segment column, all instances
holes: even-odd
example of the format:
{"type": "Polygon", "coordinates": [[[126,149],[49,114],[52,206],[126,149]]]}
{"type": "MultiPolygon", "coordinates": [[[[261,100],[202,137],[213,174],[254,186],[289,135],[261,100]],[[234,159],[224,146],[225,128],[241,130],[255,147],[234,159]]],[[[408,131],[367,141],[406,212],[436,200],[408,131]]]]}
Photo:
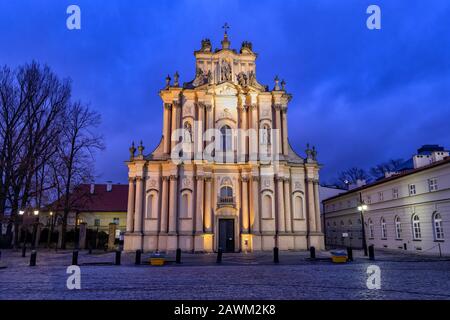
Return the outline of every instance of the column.
{"type": "Polygon", "coordinates": [[[316,230],[315,206],[314,198],[314,194],[313,179],[309,178],[307,178],[307,182],[308,212],[308,219],[309,229],[311,232],[315,232],[316,230]]]}
{"type": "Polygon", "coordinates": [[[285,108],[281,109],[282,119],[282,133],[283,149],[283,153],[286,157],[288,154],[289,149],[288,145],[288,141],[287,122],[287,107],[283,107],[285,108]]]}
{"type": "Polygon", "coordinates": [[[168,229],[168,183],[169,177],[163,175],[162,179],[162,183],[161,204],[161,220],[160,231],[162,233],[167,233],[168,229]]]}
{"type": "Polygon", "coordinates": [[[133,232],[134,228],[134,216],[133,218],[134,213],[135,201],[135,191],[134,178],[129,178],[129,185],[127,215],[127,220],[126,231],[129,232],[133,232]]]}
{"type": "Polygon", "coordinates": [[[178,199],[177,195],[178,191],[177,186],[177,176],[175,175],[171,175],[170,178],[170,189],[169,194],[170,192],[169,203],[169,233],[172,234],[176,234],[177,228],[177,199],[178,199]]]}
{"type": "Polygon", "coordinates": [[[284,197],[285,207],[286,227],[286,232],[292,232],[292,223],[291,204],[291,199],[290,184],[290,180],[291,179],[288,178],[284,179],[284,197]]]}
{"type": "Polygon", "coordinates": [[[206,115],[206,128],[205,130],[209,129],[214,128],[213,123],[212,109],[212,105],[211,104],[207,104],[205,105],[206,115]]]}
{"type": "Polygon", "coordinates": [[[241,129],[245,131],[242,131],[241,130],[240,143],[240,147],[239,151],[240,161],[241,161],[245,162],[246,158],[246,156],[248,153],[246,140],[247,140],[246,136],[246,132],[245,132],[248,128],[247,122],[248,120],[247,113],[247,109],[248,109],[246,105],[242,105],[240,109],[241,115],[241,129]]]}
{"type": "Polygon", "coordinates": [[[249,233],[249,220],[248,201],[249,203],[248,194],[248,177],[243,177],[241,178],[242,188],[242,199],[241,203],[242,207],[242,233],[249,233]]]}
{"type": "MultiPolygon", "coordinates": [[[[256,155],[258,154],[259,142],[259,132],[258,109],[256,104],[253,104],[250,106],[251,110],[251,119],[252,125],[251,127],[254,131],[254,135],[253,139],[249,142],[249,147],[250,151],[249,152],[254,154],[256,155]]],[[[253,157],[254,160],[257,160],[257,157],[253,157]]]]}
{"type": "Polygon", "coordinates": [[[170,152],[171,131],[170,128],[170,115],[172,106],[168,103],[164,103],[164,122],[163,126],[164,144],[164,153],[169,154],[170,152]]]}
{"type": "Polygon", "coordinates": [[[321,224],[320,211],[320,206],[319,187],[319,182],[318,180],[314,180],[314,192],[315,208],[316,230],[317,232],[321,232],[322,228],[321,224]]]}
{"type": "Polygon", "coordinates": [[[211,213],[212,215],[211,204],[211,177],[206,177],[205,180],[205,203],[204,216],[204,220],[205,232],[208,233],[212,233],[212,220],[211,213]]]}
{"type": "Polygon", "coordinates": [[[278,223],[277,230],[282,233],[286,231],[285,222],[284,201],[284,193],[283,191],[284,187],[283,178],[281,177],[276,177],[277,191],[278,189],[277,198],[277,205],[278,203],[277,211],[277,215],[278,223]]]}
{"type": "Polygon", "coordinates": [[[204,208],[203,205],[204,183],[204,177],[202,176],[197,176],[196,179],[197,179],[196,196],[196,215],[195,234],[199,234],[203,233],[203,222],[204,224],[203,217],[204,208]]]}
{"type": "Polygon", "coordinates": [[[195,144],[196,159],[202,159],[202,155],[204,143],[203,139],[204,127],[204,121],[205,123],[204,114],[205,110],[204,105],[203,103],[197,103],[198,115],[197,120],[198,120],[197,124],[198,124],[196,137],[195,144]]]}
{"type": "MultiPolygon", "coordinates": [[[[171,124],[171,134],[178,128],[177,117],[178,119],[177,113],[178,115],[178,110],[179,108],[177,103],[173,103],[172,105],[171,124]]],[[[173,149],[176,144],[179,141],[175,140],[173,141],[171,141],[171,148],[173,149]]]]}
{"type": "MultiPolygon", "coordinates": [[[[282,142],[282,130],[280,112],[280,105],[276,105],[274,106],[275,110],[275,128],[279,130],[277,130],[276,139],[276,147],[277,149],[273,151],[279,152],[278,153],[278,154],[282,153],[282,147],[283,149],[282,142]]],[[[272,140],[275,141],[275,139],[272,140]]]]}
{"type": "Polygon", "coordinates": [[[143,193],[143,178],[141,177],[136,177],[136,195],[135,200],[136,198],[135,207],[134,228],[134,232],[142,232],[142,226],[143,206],[143,201],[142,197],[143,193]]]}
{"type": "Polygon", "coordinates": [[[260,192],[259,187],[259,177],[257,176],[253,176],[252,179],[251,183],[252,207],[250,211],[250,224],[251,230],[253,234],[259,234],[260,232],[260,222],[259,201],[260,192]]]}

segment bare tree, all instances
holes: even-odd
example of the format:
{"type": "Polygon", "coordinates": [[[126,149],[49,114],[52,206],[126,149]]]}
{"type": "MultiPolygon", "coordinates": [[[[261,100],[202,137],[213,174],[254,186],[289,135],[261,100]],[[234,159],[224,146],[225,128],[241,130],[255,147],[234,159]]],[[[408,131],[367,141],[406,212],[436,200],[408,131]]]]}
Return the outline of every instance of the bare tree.
{"type": "Polygon", "coordinates": [[[370,173],[373,178],[377,179],[385,177],[386,173],[395,172],[396,172],[400,169],[402,164],[404,163],[404,159],[390,159],[389,161],[378,164],[374,166],[370,169],[370,173]]]}
{"type": "Polygon", "coordinates": [[[65,234],[67,229],[67,221],[69,214],[74,208],[74,204],[78,202],[74,197],[80,197],[79,193],[73,192],[82,184],[92,181],[93,173],[93,157],[95,152],[104,148],[103,142],[103,138],[94,131],[100,124],[100,115],[79,103],[74,103],[67,111],[65,118],[65,127],[61,136],[61,141],[58,152],[61,162],[57,170],[57,177],[59,177],[62,194],[63,213],[62,232],[62,241],[61,248],[65,250],[66,244],[65,234]]]}
{"type": "Polygon", "coordinates": [[[351,168],[341,172],[338,176],[337,179],[336,184],[341,187],[344,188],[348,187],[348,185],[352,184],[356,184],[358,180],[364,180],[369,181],[370,177],[365,170],[360,168],[354,167],[351,168]]]}

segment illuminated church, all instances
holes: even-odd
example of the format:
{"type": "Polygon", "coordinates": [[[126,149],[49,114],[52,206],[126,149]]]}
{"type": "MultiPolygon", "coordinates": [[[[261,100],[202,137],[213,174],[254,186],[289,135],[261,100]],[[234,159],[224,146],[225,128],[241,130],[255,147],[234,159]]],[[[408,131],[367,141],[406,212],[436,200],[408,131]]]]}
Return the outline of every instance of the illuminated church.
{"type": "Polygon", "coordinates": [[[285,83],[276,77],[272,90],[258,82],[256,75],[256,55],[250,42],[243,42],[239,52],[231,48],[226,30],[220,48],[213,50],[210,40],[206,39],[201,42],[201,48],[194,52],[196,63],[194,80],[180,85],[178,74],[166,78],[166,87],[160,91],[163,116],[163,133],[158,146],[147,156],[142,145],[130,147],[130,158],[127,162],[129,179],[127,222],[124,250],[164,251],[181,250],[191,252],[215,252],[220,248],[225,252],[237,252],[271,250],[276,246],[281,250],[302,250],[313,246],[319,249],[323,248],[323,235],[321,229],[318,176],[320,167],[316,159],[316,150],[308,147],[304,157],[297,154],[290,145],[288,139],[287,113],[291,95],[286,92],[285,83]]]}

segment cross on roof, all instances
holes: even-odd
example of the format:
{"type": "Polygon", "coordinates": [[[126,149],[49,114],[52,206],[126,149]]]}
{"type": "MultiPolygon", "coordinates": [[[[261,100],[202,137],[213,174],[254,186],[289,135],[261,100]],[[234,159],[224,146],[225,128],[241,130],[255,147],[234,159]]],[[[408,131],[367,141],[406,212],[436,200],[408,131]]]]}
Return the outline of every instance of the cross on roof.
{"type": "Polygon", "coordinates": [[[227,34],[227,30],[231,27],[227,24],[229,23],[225,23],[222,28],[225,30],[225,34],[227,34]]]}

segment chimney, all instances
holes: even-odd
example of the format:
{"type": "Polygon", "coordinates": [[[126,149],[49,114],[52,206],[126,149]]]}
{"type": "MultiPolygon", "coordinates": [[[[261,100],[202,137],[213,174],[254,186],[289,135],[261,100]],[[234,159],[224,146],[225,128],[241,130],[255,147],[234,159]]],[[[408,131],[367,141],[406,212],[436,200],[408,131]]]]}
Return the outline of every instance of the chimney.
{"type": "Polygon", "coordinates": [[[92,183],[91,185],[90,183],[90,194],[94,194],[95,186],[96,185],[92,183]]]}
{"type": "Polygon", "coordinates": [[[112,190],[112,181],[107,181],[106,190],[107,192],[111,192],[112,190]]]}

